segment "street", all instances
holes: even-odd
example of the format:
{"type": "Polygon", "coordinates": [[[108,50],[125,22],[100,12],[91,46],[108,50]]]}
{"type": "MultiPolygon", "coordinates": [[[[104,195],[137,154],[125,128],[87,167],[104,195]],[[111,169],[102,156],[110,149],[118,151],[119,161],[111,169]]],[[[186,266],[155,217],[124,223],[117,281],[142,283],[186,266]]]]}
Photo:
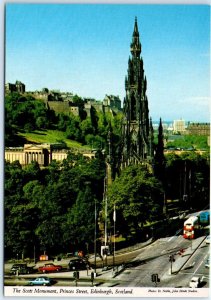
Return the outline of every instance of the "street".
{"type": "MultiPolygon", "coordinates": [[[[188,287],[190,279],[194,276],[200,276],[202,283],[202,287],[207,288],[209,287],[209,269],[205,267],[205,263],[209,255],[209,250],[210,246],[205,243],[205,237],[201,237],[192,241],[185,239],[180,235],[159,239],[135,251],[127,253],[117,254],[115,260],[118,264],[124,261],[124,268],[118,272],[114,277],[112,267],[104,272],[101,266],[97,268],[98,275],[95,279],[95,285],[111,287],[113,286],[126,287],[176,287],[174,288],[188,287]],[[152,274],[157,274],[160,281],[158,282],[152,282],[152,274]],[[174,255],[174,262],[170,262],[169,259],[170,255],[174,255]]],[[[50,273],[47,276],[56,280],[55,286],[76,286],[76,283],[73,279],[73,272],[67,271],[66,272],[50,273]]],[[[27,285],[29,279],[42,275],[34,274],[26,275],[14,276],[5,278],[5,285],[27,285]]],[[[91,270],[80,271],[80,277],[77,283],[78,286],[91,286],[91,279],[90,281],[91,270]]],[[[112,257],[108,257],[108,262],[112,261],[112,257]]]]}
{"type": "MultiPolygon", "coordinates": [[[[184,251],[182,255],[185,256],[187,250],[190,246],[190,241],[185,239],[181,236],[167,237],[169,238],[160,239],[142,250],[142,253],[137,256],[126,270],[118,277],[120,281],[120,286],[147,287],[156,285],[151,280],[152,274],[157,274],[160,280],[157,284],[157,286],[167,287],[187,287],[192,276],[196,275],[201,277],[205,288],[209,286],[209,270],[205,268],[204,264],[209,254],[209,247],[204,241],[188,261],[189,256],[187,254],[187,263],[182,270],[175,274],[176,268],[174,267],[181,255],[179,252],[182,248],[184,251]],[[169,260],[169,256],[174,253],[175,262],[172,263],[172,272],[171,269],[171,263],[169,260]]],[[[194,241],[192,246],[194,247],[194,241]]]]}

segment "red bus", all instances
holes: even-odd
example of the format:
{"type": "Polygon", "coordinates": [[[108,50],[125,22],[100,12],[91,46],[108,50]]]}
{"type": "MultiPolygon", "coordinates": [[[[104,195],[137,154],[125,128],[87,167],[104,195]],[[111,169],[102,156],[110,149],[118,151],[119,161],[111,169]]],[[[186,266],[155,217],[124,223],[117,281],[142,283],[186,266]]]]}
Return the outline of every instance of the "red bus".
{"type": "Polygon", "coordinates": [[[199,226],[199,224],[198,217],[194,216],[192,216],[184,222],[183,237],[187,239],[194,239],[196,237],[199,226]]]}

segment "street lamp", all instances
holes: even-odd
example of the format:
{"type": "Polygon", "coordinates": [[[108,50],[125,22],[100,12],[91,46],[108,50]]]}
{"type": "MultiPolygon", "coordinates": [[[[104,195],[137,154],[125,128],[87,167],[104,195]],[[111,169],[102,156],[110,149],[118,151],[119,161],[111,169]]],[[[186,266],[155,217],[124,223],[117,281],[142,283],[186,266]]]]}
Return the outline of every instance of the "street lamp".
{"type": "Polygon", "coordinates": [[[113,247],[113,271],[115,267],[115,233],[116,235],[115,230],[116,217],[116,213],[115,204],[114,205],[113,219],[114,225],[114,232],[113,247]]]}
{"type": "Polygon", "coordinates": [[[36,264],[36,247],[34,243],[34,264],[36,264]]]}
{"type": "Polygon", "coordinates": [[[163,212],[164,215],[166,215],[167,211],[166,201],[165,190],[163,196],[164,199],[163,212]]]}
{"type": "Polygon", "coordinates": [[[95,277],[96,275],[96,234],[97,220],[97,215],[96,202],[96,198],[95,200],[95,225],[94,240],[94,248],[95,262],[95,277]]]}
{"type": "Polygon", "coordinates": [[[175,262],[174,255],[174,254],[173,254],[169,256],[169,260],[171,263],[171,269],[170,274],[172,274],[172,263],[175,262]]]}
{"type": "Polygon", "coordinates": [[[153,241],[154,239],[154,235],[153,231],[154,229],[152,225],[151,230],[151,237],[153,241]]]}

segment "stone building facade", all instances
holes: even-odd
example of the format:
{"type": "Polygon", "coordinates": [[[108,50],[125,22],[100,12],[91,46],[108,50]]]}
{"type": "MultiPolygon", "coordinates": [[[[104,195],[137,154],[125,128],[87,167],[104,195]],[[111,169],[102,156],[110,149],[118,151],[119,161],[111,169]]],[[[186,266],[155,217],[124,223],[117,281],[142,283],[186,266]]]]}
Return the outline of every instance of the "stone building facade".
{"type": "MultiPolygon", "coordinates": [[[[69,150],[67,149],[57,149],[57,147],[53,144],[26,144],[22,147],[9,147],[5,148],[5,160],[10,162],[19,161],[21,165],[25,166],[31,163],[33,161],[37,161],[40,166],[41,167],[45,167],[49,165],[53,160],[60,161],[62,161],[67,158],[69,150]]],[[[95,153],[90,150],[91,151],[87,150],[79,153],[84,154],[82,155],[91,159],[95,157],[95,153]]],[[[80,151],[76,150],[75,150],[76,153],[80,151]]]]}
{"type": "Polygon", "coordinates": [[[179,119],[181,120],[174,120],[173,123],[173,132],[175,133],[179,133],[184,134],[186,131],[185,120],[179,119]]]}
{"type": "Polygon", "coordinates": [[[5,93],[17,92],[20,93],[25,93],[25,85],[21,82],[20,81],[16,81],[15,84],[10,83],[6,83],[5,86],[5,93]]]}
{"type": "Polygon", "coordinates": [[[106,95],[103,101],[103,104],[105,108],[108,107],[114,110],[115,111],[121,111],[121,101],[119,97],[119,96],[110,95],[106,95]]]}
{"type": "Polygon", "coordinates": [[[187,130],[188,134],[192,135],[209,136],[210,136],[210,123],[192,123],[188,124],[187,130]]]}

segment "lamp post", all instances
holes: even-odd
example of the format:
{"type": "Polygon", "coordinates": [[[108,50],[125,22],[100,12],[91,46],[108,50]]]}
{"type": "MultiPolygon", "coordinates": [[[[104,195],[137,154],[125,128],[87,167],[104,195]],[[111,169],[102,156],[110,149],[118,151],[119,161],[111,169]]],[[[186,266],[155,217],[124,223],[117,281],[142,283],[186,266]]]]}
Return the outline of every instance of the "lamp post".
{"type": "Polygon", "coordinates": [[[104,250],[105,256],[105,264],[103,269],[106,270],[107,270],[107,239],[108,241],[107,232],[107,215],[108,211],[107,213],[108,208],[107,205],[108,207],[107,194],[107,166],[106,168],[106,175],[104,181],[104,193],[105,209],[105,231],[104,235],[105,233],[104,246],[105,246],[103,252],[104,250]]]}
{"type": "Polygon", "coordinates": [[[163,214],[166,215],[167,214],[167,210],[166,201],[165,190],[163,196],[164,201],[163,210],[163,214]]]}
{"type": "Polygon", "coordinates": [[[34,264],[36,264],[36,246],[34,244],[34,264]]]}
{"type": "Polygon", "coordinates": [[[116,218],[116,214],[115,203],[114,205],[113,219],[114,225],[114,232],[113,247],[113,271],[115,267],[115,228],[116,218]]]}
{"type": "Polygon", "coordinates": [[[171,264],[171,267],[170,274],[172,274],[172,263],[175,262],[174,254],[173,254],[169,256],[169,260],[171,264]]]}
{"type": "Polygon", "coordinates": [[[152,225],[151,230],[151,237],[153,241],[154,239],[154,232],[153,231],[154,229],[152,225]]]}
{"type": "Polygon", "coordinates": [[[96,234],[97,220],[97,215],[96,202],[96,198],[95,200],[95,225],[94,240],[94,248],[95,262],[95,277],[96,275],[96,234]]]}

